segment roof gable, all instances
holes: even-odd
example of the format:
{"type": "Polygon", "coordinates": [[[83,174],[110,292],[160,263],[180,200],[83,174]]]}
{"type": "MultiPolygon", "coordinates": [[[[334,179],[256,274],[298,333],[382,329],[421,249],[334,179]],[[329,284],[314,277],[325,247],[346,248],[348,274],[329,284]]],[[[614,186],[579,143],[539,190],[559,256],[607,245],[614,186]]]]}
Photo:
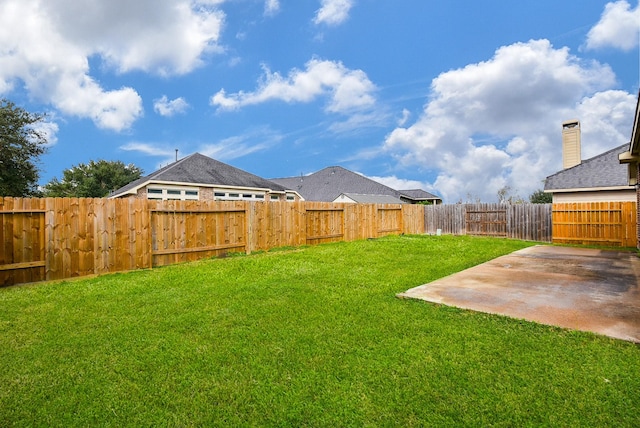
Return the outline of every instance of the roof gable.
{"type": "Polygon", "coordinates": [[[291,190],[297,191],[306,201],[316,201],[331,202],[344,193],[376,195],[390,195],[400,199],[401,193],[389,187],[361,175],[338,166],[330,166],[310,175],[306,176],[273,179],[271,180],[291,190]]]}
{"type": "Polygon", "coordinates": [[[166,166],[115,191],[112,196],[119,196],[133,191],[149,182],[165,182],[190,183],[204,185],[271,189],[277,191],[286,191],[285,187],[273,182],[198,153],[195,153],[166,166]]]}
{"type": "Polygon", "coordinates": [[[576,189],[587,189],[602,188],[621,187],[628,186],[627,171],[626,165],[621,165],[618,159],[618,155],[626,150],[628,145],[627,143],[599,155],[584,161],[580,164],[558,172],[546,178],[545,183],[545,191],[576,189]]]}
{"type": "Polygon", "coordinates": [[[418,201],[429,200],[440,200],[440,198],[428,192],[421,189],[412,189],[408,190],[398,190],[402,195],[407,198],[418,201]]]}
{"type": "Polygon", "coordinates": [[[342,195],[357,203],[366,204],[401,204],[405,203],[405,202],[391,195],[385,195],[363,194],[347,193],[343,193],[333,202],[339,202],[342,195]]]}

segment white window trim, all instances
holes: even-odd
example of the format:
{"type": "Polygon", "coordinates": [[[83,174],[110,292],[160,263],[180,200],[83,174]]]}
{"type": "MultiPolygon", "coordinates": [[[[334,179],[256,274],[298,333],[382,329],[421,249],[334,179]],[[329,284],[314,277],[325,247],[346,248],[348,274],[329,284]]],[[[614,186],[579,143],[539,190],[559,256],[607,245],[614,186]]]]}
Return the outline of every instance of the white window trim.
{"type": "Polygon", "coordinates": [[[199,188],[171,187],[165,186],[151,185],[147,187],[147,199],[154,200],[181,200],[185,201],[192,200],[199,200],[201,192],[199,188]],[[150,193],[150,190],[158,190],[162,193],[150,193]],[[169,191],[179,191],[179,194],[169,194],[169,191]],[[185,192],[196,192],[196,195],[189,195],[185,192]]]}

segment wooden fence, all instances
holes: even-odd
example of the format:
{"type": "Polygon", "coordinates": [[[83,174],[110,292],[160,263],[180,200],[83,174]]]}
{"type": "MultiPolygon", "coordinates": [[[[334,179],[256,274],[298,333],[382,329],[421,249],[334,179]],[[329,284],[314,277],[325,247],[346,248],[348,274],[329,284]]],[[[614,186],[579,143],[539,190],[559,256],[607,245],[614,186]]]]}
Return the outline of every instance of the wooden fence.
{"type": "Polygon", "coordinates": [[[424,207],[417,205],[336,204],[311,202],[181,201],[154,201],[130,199],[91,199],[57,198],[36,199],[0,198],[0,285],[60,279],[158,266],[216,256],[236,251],[247,252],[285,246],[297,246],[338,241],[350,241],[400,233],[417,234],[424,232],[424,207]]]}
{"type": "Polygon", "coordinates": [[[594,202],[592,203],[561,203],[553,204],[553,242],[556,243],[609,246],[636,247],[637,243],[637,202],[594,202]]]}
{"type": "Polygon", "coordinates": [[[552,231],[551,216],[552,208],[551,204],[456,204],[454,205],[433,205],[425,207],[425,233],[435,234],[438,230],[445,234],[493,236],[545,242],[552,242],[552,231]]]}
{"type": "Polygon", "coordinates": [[[88,199],[58,198],[36,199],[0,198],[0,285],[60,279],[159,266],[217,256],[236,251],[245,252],[281,247],[373,238],[391,234],[435,234],[439,231],[444,234],[495,236],[545,242],[635,247],[637,238],[636,203],[525,204],[505,205],[499,204],[407,205],[340,204],[315,202],[177,201],[154,201],[130,199],[88,199]]]}

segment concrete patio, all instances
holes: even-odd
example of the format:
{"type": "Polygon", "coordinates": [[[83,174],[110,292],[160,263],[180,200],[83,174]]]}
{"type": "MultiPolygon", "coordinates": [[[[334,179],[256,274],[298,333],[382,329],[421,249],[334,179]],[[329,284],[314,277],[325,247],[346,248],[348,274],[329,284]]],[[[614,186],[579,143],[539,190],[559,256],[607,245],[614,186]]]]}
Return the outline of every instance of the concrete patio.
{"type": "Polygon", "coordinates": [[[640,259],[636,253],[582,248],[547,246],[533,246],[493,260],[483,264],[401,293],[397,297],[417,299],[476,311],[499,314],[549,325],[597,333],[624,340],[640,343],[640,259]]]}

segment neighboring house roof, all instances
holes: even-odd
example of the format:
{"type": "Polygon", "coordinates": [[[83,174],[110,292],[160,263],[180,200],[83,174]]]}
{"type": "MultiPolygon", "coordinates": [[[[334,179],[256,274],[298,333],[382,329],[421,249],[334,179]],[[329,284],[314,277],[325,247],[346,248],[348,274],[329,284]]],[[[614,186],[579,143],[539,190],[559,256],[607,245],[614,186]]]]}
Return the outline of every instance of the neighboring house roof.
{"type": "Polygon", "coordinates": [[[116,197],[136,193],[138,189],[150,183],[171,182],[182,185],[187,184],[199,185],[267,189],[278,192],[283,192],[288,189],[281,185],[203,155],[199,153],[195,153],[177,161],[129,184],[115,191],[110,197],[116,197]]]}
{"type": "Polygon", "coordinates": [[[590,190],[624,188],[629,187],[627,169],[626,165],[621,165],[618,159],[618,155],[624,152],[628,145],[628,143],[586,160],[580,164],[575,166],[561,171],[546,178],[545,185],[545,191],[550,193],[566,191],[586,191],[590,190]]]}
{"type": "Polygon", "coordinates": [[[407,198],[417,202],[424,201],[429,201],[440,200],[441,198],[432,194],[421,189],[412,189],[410,190],[398,190],[402,195],[407,198]]]}
{"type": "Polygon", "coordinates": [[[357,203],[368,204],[399,204],[404,202],[398,198],[390,195],[380,195],[364,194],[346,193],[342,193],[337,199],[335,202],[340,202],[339,197],[343,195],[357,203]]]}
{"type": "Polygon", "coordinates": [[[332,202],[342,194],[345,193],[365,195],[389,195],[401,200],[402,194],[398,191],[361,175],[338,166],[331,166],[310,175],[297,177],[270,179],[273,181],[285,187],[290,190],[297,191],[306,201],[315,201],[332,202]]]}

